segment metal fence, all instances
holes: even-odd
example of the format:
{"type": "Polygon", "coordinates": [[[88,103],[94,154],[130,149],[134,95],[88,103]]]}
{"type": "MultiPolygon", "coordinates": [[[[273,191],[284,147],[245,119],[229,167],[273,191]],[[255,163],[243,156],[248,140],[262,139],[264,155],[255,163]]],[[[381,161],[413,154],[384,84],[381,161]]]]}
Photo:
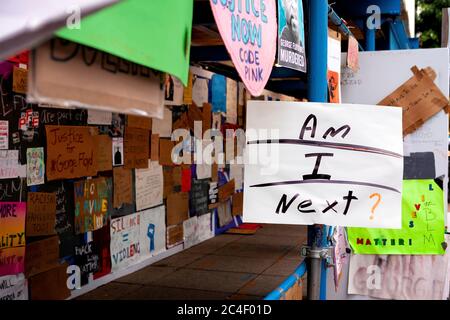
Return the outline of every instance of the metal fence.
{"type": "MultiPolygon", "coordinates": [[[[306,263],[303,261],[290,276],[281,283],[279,287],[278,287],[266,296],[263,300],[283,300],[289,297],[296,296],[295,294],[288,294],[295,289],[300,291],[302,288],[302,278],[306,273],[306,263]]],[[[301,297],[301,291],[300,293],[300,299],[301,297]]]]}

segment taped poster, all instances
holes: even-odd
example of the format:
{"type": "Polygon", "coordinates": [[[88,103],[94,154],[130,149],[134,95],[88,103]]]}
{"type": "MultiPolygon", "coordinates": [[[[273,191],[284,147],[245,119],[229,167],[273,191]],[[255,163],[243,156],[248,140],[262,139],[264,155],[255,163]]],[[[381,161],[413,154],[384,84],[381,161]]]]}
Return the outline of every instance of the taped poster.
{"type": "Polygon", "coordinates": [[[163,200],[163,171],[162,167],[159,163],[154,161],[148,160],[148,169],[135,169],[135,175],[136,209],[138,211],[152,207],[162,204],[163,200]]]}
{"type": "Polygon", "coordinates": [[[111,221],[111,241],[110,245],[111,259],[111,268],[112,272],[117,271],[128,266],[139,259],[140,255],[140,214],[137,213],[110,220],[111,221]]]}
{"type": "Polygon", "coordinates": [[[100,178],[90,179],[74,182],[75,215],[75,233],[78,234],[99,229],[106,225],[110,213],[112,209],[112,183],[111,178],[99,177],[100,178]]]}
{"type": "Polygon", "coordinates": [[[0,150],[0,179],[16,178],[21,176],[21,171],[19,163],[19,150],[0,150]]]}
{"type": "MultiPolygon", "coordinates": [[[[355,254],[413,254],[417,255],[430,254],[444,254],[445,251],[442,245],[445,241],[444,234],[445,229],[444,222],[443,191],[439,185],[433,180],[403,180],[402,203],[402,226],[401,230],[390,229],[380,229],[348,228],[348,240],[355,254]]],[[[373,207],[370,215],[371,219],[376,219],[378,207],[382,200],[381,196],[377,193],[374,193],[373,199],[373,207]]]]}
{"type": "Polygon", "coordinates": [[[26,202],[0,202],[0,225],[2,226],[0,229],[0,276],[18,274],[24,272],[25,240],[25,230],[26,202]]]}
{"type": "Polygon", "coordinates": [[[327,104],[288,102],[249,101],[247,108],[247,152],[251,156],[245,167],[243,221],[251,223],[307,224],[323,224],[340,226],[401,228],[401,193],[403,173],[403,147],[401,119],[401,110],[394,108],[363,105],[327,104]],[[379,193],[383,199],[377,210],[376,219],[370,219],[370,212],[374,203],[370,196],[374,193],[379,193]],[[367,169],[377,167],[376,173],[367,169]]]}
{"type": "Polygon", "coordinates": [[[1,122],[0,120],[0,150],[7,150],[9,145],[9,122],[7,121],[2,120],[1,122]]]}
{"type": "Polygon", "coordinates": [[[191,218],[184,221],[183,222],[183,229],[184,245],[184,249],[186,249],[195,245],[199,242],[198,231],[198,220],[197,216],[195,216],[191,218]]]}
{"type": "Polygon", "coordinates": [[[303,9],[303,5],[301,0],[278,0],[278,65],[300,71],[306,72],[307,66],[306,61],[304,28],[303,9]]]}
{"type": "Polygon", "coordinates": [[[150,209],[140,212],[140,252],[141,258],[145,258],[147,256],[154,256],[160,254],[166,250],[166,234],[165,211],[165,206],[160,206],[155,208],[150,209]]]}
{"type": "Polygon", "coordinates": [[[45,183],[45,174],[44,151],[44,147],[39,147],[37,148],[27,148],[27,186],[31,186],[38,185],[45,183]]]}

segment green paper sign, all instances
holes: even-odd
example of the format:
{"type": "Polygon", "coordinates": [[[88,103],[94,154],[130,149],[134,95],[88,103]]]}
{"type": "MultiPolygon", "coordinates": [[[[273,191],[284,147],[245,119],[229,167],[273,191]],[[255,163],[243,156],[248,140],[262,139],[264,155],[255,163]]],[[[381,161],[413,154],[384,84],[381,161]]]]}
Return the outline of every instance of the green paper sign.
{"type": "MultiPolygon", "coordinates": [[[[347,228],[349,242],[355,254],[406,254],[410,255],[437,254],[445,254],[441,244],[445,241],[444,236],[444,215],[443,190],[437,185],[435,180],[403,180],[402,205],[402,229],[385,229],[347,228]]],[[[373,214],[376,218],[376,208],[373,214]]]]}
{"type": "Polygon", "coordinates": [[[125,0],[82,19],[80,29],[71,29],[65,28],[60,30],[56,33],[59,37],[104,51],[135,63],[157,70],[169,73],[179,78],[187,86],[189,68],[191,35],[193,11],[193,0],[125,0]]]}

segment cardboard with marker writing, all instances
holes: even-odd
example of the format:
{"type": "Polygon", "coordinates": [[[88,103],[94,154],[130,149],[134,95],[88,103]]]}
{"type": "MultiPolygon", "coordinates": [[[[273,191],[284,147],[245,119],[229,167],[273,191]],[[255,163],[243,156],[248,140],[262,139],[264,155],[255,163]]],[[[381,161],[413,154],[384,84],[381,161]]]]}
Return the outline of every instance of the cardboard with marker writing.
{"type": "MultiPolygon", "coordinates": [[[[195,132],[194,128],[195,122],[201,122],[203,119],[203,114],[201,109],[194,103],[190,105],[189,104],[188,114],[189,128],[195,132]]],[[[200,138],[202,137],[198,137],[196,138],[200,138]]]]}
{"type": "Polygon", "coordinates": [[[389,95],[377,104],[384,105],[402,107],[403,111],[403,135],[411,134],[426,122],[430,118],[442,110],[449,111],[449,100],[443,94],[433,81],[435,74],[431,68],[418,70],[417,65],[411,68],[414,75],[389,95]]]}
{"type": "Polygon", "coordinates": [[[126,115],[126,126],[129,127],[137,128],[142,129],[151,130],[152,126],[152,118],[138,116],[132,115],[126,115]]]}
{"type": "Polygon", "coordinates": [[[171,167],[163,167],[163,198],[165,199],[170,194],[174,191],[173,171],[173,168],[171,167]]]}
{"type": "Polygon", "coordinates": [[[68,276],[66,272],[67,268],[67,264],[62,265],[44,272],[34,276],[29,279],[31,296],[31,300],[64,300],[70,296],[70,291],[67,286],[67,280],[68,276]]]}
{"type": "Polygon", "coordinates": [[[58,266],[59,264],[59,244],[57,235],[52,237],[37,241],[27,244],[26,248],[25,261],[25,274],[27,278],[32,276],[49,270],[58,266]]]}
{"type": "Polygon", "coordinates": [[[234,180],[232,180],[219,187],[219,202],[222,202],[228,200],[234,193],[235,189],[234,180]]]}
{"type": "Polygon", "coordinates": [[[61,126],[46,125],[47,149],[46,174],[48,180],[66,179],[97,175],[98,167],[97,154],[93,129],[89,127],[61,126]]]}
{"type": "Polygon", "coordinates": [[[239,193],[237,193],[233,194],[232,199],[232,215],[235,216],[242,215],[243,211],[243,193],[241,192],[239,193]]]}
{"type": "Polygon", "coordinates": [[[151,134],[151,138],[150,155],[150,159],[153,161],[159,161],[159,135],[157,134],[151,134]]]}
{"type": "Polygon", "coordinates": [[[98,171],[105,171],[112,170],[112,138],[107,135],[98,135],[94,137],[95,144],[97,148],[97,153],[98,171]]]}
{"type": "Polygon", "coordinates": [[[202,129],[204,135],[207,130],[211,129],[212,121],[212,108],[211,104],[207,103],[205,103],[203,104],[202,113],[202,119],[203,123],[202,124],[202,129]]]}
{"type": "Polygon", "coordinates": [[[122,167],[114,167],[113,172],[113,180],[114,184],[113,189],[113,208],[119,208],[125,204],[133,204],[133,188],[132,169],[126,169],[122,167]]]}
{"type": "Polygon", "coordinates": [[[160,151],[159,158],[159,162],[161,165],[168,166],[173,166],[174,164],[171,157],[173,146],[174,148],[175,144],[173,141],[166,139],[159,139],[159,153],[160,151]]]}
{"type": "Polygon", "coordinates": [[[125,131],[124,142],[124,167],[128,169],[140,168],[148,168],[149,141],[149,130],[131,127],[126,127],[125,131]]]}
{"type": "Polygon", "coordinates": [[[56,234],[55,230],[56,218],[56,193],[29,192],[28,195],[27,207],[26,222],[26,237],[52,235],[56,234]]]}
{"type": "Polygon", "coordinates": [[[171,226],[172,225],[176,225],[180,223],[189,218],[189,193],[182,192],[176,193],[168,195],[166,203],[167,211],[167,225],[171,226]]]}
{"type": "Polygon", "coordinates": [[[26,94],[27,92],[27,86],[28,70],[23,68],[18,67],[14,67],[13,74],[13,91],[17,93],[26,94]]]}
{"type": "Polygon", "coordinates": [[[168,226],[167,229],[167,248],[170,248],[175,246],[183,242],[184,235],[183,232],[183,223],[181,223],[177,225],[168,226]]]}
{"type": "Polygon", "coordinates": [[[98,249],[96,243],[93,241],[82,241],[81,243],[75,246],[75,257],[74,255],[75,264],[80,268],[81,284],[82,286],[87,284],[89,280],[89,274],[97,272],[100,268],[99,264],[100,260],[98,249]]]}

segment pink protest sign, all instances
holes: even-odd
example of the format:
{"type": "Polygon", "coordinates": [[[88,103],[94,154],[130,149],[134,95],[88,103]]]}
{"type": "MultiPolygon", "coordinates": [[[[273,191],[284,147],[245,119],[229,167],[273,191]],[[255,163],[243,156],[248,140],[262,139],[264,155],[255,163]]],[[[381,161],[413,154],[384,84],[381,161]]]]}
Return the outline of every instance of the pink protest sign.
{"type": "Polygon", "coordinates": [[[236,68],[247,89],[254,96],[260,96],[269,78],[275,59],[277,32],[276,9],[275,0],[210,0],[211,5],[215,20],[222,38],[236,68]]]}
{"type": "Polygon", "coordinates": [[[26,204],[25,202],[0,202],[0,276],[22,273],[24,269],[25,241],[25,226],[26,204]]]}

